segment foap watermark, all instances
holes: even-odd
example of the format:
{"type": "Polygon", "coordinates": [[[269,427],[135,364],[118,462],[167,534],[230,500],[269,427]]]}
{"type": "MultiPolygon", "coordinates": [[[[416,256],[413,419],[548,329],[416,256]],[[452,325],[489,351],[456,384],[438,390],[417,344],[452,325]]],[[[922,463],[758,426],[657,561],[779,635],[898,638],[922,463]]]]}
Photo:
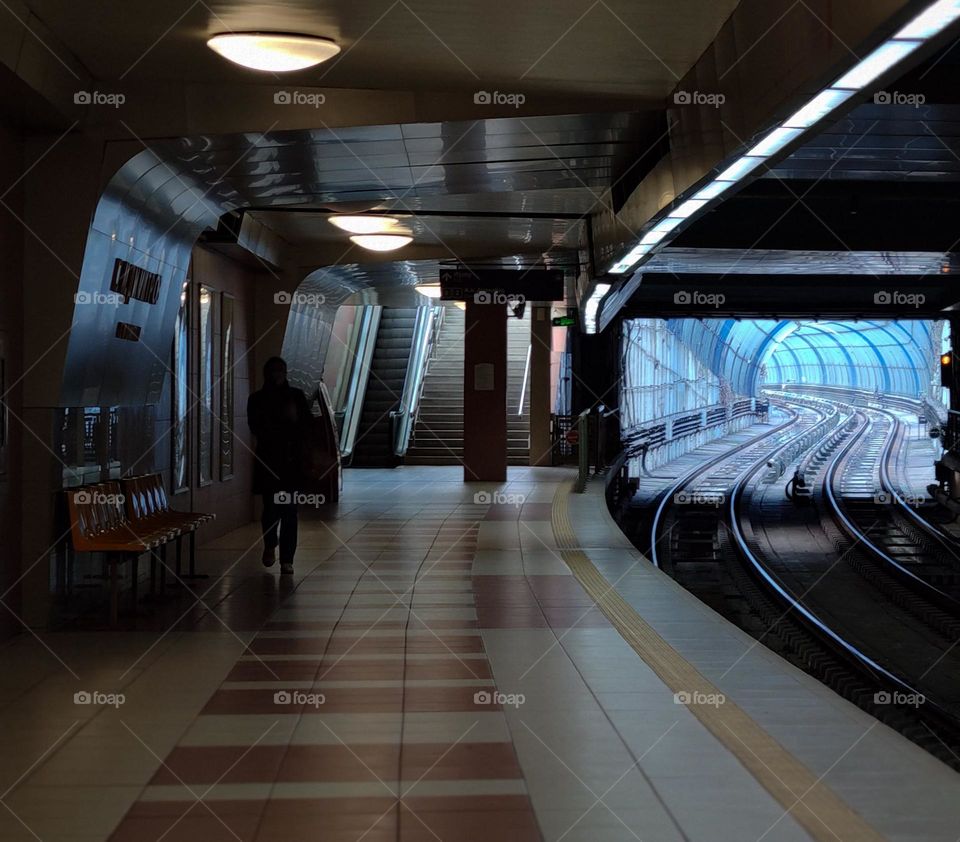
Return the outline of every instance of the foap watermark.
{"type": "Polygon", "coordinates": [[[273,98],[274,105],[285,105],[304,106],[318,108],[325,104],[326,98],[323,93],[307,92],[296,90],[292,91],[282,90],[274,93],[273,98]]]}
{"type": "Polygon", "coordinates": [[[80,505],[122,505],[125,501],[125,496],[121,493],[105,493],[100,491],[87,489],[81,491],[75,492],[73,496],[75,504],[80,505]]]}
{"type": "Polygon", "coordinates": [[[474,303],[479,304],[494,304],[515,305],[524,303],[526,299],[523,295],[501,292],[503,291],[481,290],[474,293],[474,303]]]}
{"type": "Polygon", "coordinates": [[[874,703],[878,705],[893,705],[918,708],[926,703],[926,697],[921,693],[907,693],[900,691],[878,691],[874,696],[874,703]]]}
{"type": "Polygon", "coordinates": [[[875,504],[882,505],[894,505],[899,499],[905,505],[917,508],[923,505],[927,502],[927,498],[923,495],[907,494],[902,494],[896,495],[886,491],[879,490],[875,491],[873,499],[875,504]]]}
{"type": "Polygon", "coordinates": [[[488,91],[482,90],[474,93],[473,98],[474,105],[503,105],[512,106],[518,108],[525,103],[526,99],[525,95],[521,93],[511,93],[496,91],[488,91]]]}
{"type": "Polygon", "coordinates": [[[475,705],[497,705],[518,708],[525,703],[525,695],[521,693],[513,694],[509,694],[503,693],[497,690],[482,690],[476,692],[473,697],[475,705]]]}
{"type": "Polygon", "coordinates": [[[674,703],[679,705],[690,706],[707,706],[718,708],[726,702],[726,696],[722,693],[707,693],[697,690],[692,691],[680,691],[674,694],[674,703]]]}
{"type": "Polygon", "coordinates": [[[492,504],[522,506],[525,501],[525,494],[507,493],[496,491],[480,491],[475,494],[473,499],[475,504],[484,505],[492,504]]]}
{"type": "Polygon", "coordinates": [[[885,306],[909,306],[918,308],[925,304],[926,296],[921,293],[908,293],[897,290],[890,291],[882,290],[874,293],[874,304],[885,306]]]}
{"type": "Polygon", "coordinates": [[[326,298],[324,294],[320,293],[304,292],[299,291],[295,292],[279,291],[274,294],[274,303],[281,305],[322,306],[326,303],[326,298]]]}
{"type": "Polygon", "coordinates": [[[275,705],[290,706],[292,705],[318,708],[325,703],[325,695],[322,693],[310,693],[297,690],[280,690],[274,693],[273,700],[275,705]]]}
{"type": "Polygon", "coordinates": [[[115,108],[119,108],[126,103],[126,96],[121,93],[113,93],[97,91],[76,91],[73,96],[74,104],[86,106],[106,106],[115,108]]]}
{"type": "Polygon", "coordinates": [[[274,494],[274,503],[278,505],[303,505],[317,507],[324,505],[326,501],[325,495],[321,494],[311,494],[299,492],[292,492],[282,491],[274,494]]]}
{"type": "Polygon", "coordinates": [[[75,705],[94,706],[109,706],[118,708],[125,703],[125,695],[121,693],[107,693],[96,690],[90,691],[85,690],[74,693],[73,700],[75,705]]]}
{"type": "Polygon", "coordinates": [[[878,105],[889,105],[910,106],[918,108],[926,104],[926,98],[924,94],[916,93],[908,93],[897,91],[879,91],[874,94],[874,103],[878,105]]]}
{"type": "Polygon", "coordinates": [[[683,306],[706,306],[718,308],[724,304],[726,300],[726,296],[721,293],[706,293],[696,290],[691,291],[679,291],[674,294],[674,303],[683,306]]]}
{"type": "Polygon", "coordinates": [[[725,494],[717,492],[689,490],[676,492],[673,499],[674,504],[679,505],[684,505],[707,506],[718,507],[724,504],[726,500],[725,494]]]}
{"type": "Polygon", "coordinates": [[[76,305],[116,305],[124,302],[124,296],[118,293],[107,293],[82,291],[74,294],[73,298],[76,305]]]}
{"type": "Polygon", "coordinates": [[[721,93],[710,93],[698,91],[676,91],[674,94],[674,104],[682,106],[694,105],[701,106],[708,106],[716,108],[720,107],[725,103],[726,99],[725,95],[721,93]]]}

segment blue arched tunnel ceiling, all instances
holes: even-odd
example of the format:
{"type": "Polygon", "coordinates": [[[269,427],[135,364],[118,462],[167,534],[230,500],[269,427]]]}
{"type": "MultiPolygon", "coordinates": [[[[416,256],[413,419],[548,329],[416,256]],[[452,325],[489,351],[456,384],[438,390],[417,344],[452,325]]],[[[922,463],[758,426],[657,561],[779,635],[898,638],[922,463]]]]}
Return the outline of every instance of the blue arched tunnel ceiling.
{"type": "Polygon", "coordinates": [[[671,319],[668,325],[714,373],[726,380],[737,394],[755,395],[761,385],[796,382],[846,386],[892,393],[915,395],[930,392],[936,357],[939,352],[941,324],[923,320],[881,321],[801,321],[710,319],[671,319]]]}

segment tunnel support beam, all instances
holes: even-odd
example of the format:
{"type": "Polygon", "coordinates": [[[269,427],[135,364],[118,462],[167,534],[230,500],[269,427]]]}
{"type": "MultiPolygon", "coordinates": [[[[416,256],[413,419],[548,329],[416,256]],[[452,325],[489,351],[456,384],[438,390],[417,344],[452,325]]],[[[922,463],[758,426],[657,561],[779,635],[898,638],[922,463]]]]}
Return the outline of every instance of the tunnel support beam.
{"type": "Polygon", "coordinates": [[[502,303],[477,303],[469,299],[466,306],[464,342],[464,447],[463,451],[464,481],[506,482],[507,462],[506,376],[507,344],[506,314],[502,303]]]}

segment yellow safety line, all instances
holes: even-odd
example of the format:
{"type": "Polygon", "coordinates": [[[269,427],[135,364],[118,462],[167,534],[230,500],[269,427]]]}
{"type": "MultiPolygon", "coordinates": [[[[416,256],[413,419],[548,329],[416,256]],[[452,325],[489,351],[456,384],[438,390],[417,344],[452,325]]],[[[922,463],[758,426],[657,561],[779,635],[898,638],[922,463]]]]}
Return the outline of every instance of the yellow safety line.
{"type": "Polygon", "coordinates": [[[860,815],[852,809],[812,771],[797,759],[740,707],[728,699],[719,704],[712,703],[722,692],[660,636],[618,593],[580,548],[568,514],[569,496],[573,487],[560,486],[555,494],[551,511],[554,535],[563,558],[577,579],[625,640],[673,692],[690,694],[689,710],[750,772],[754,777],[817,842],[881,842],[886,839],[860,815]]]}

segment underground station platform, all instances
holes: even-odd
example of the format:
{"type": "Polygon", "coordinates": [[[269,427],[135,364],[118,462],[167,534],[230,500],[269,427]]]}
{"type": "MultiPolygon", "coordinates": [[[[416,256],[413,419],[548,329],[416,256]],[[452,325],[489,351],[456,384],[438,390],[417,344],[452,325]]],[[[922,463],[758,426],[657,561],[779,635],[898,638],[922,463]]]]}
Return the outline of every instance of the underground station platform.
{"type": "Polygon", "coordinates": [[[0,842],[960,842],[960,240],[960,0],[363,0],[0,1],[0,842]]]}

